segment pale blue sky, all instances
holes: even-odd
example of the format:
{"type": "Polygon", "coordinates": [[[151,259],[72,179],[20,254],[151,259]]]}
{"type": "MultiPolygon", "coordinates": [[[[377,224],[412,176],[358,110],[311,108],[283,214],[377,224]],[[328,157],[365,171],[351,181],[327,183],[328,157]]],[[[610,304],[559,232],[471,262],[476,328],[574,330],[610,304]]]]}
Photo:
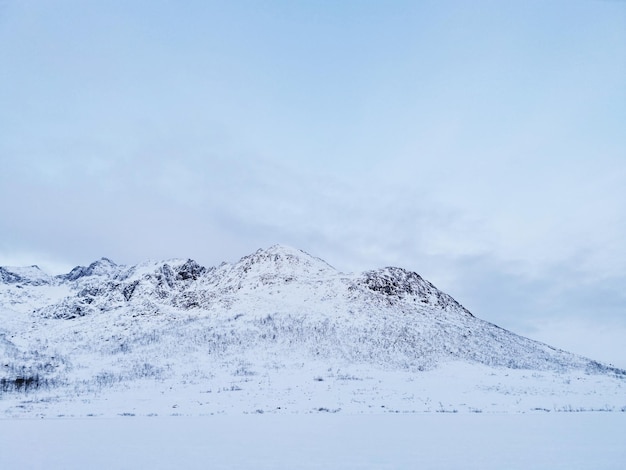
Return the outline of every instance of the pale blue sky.
{"type": "Polygon", "coordinates": [[[0,7],[0,264],[38,264],[54,272],[106,256],[126,265],[150,258],[191,257],[210,266],[279,242],[307,250],[347,272],[395,264],[416,271],[455,297],[478,316],[515,331],[626,367],[626,254],[626,1],[402,2],[384,1],[184,2],[160,1],[3,1],[0,7]]]}

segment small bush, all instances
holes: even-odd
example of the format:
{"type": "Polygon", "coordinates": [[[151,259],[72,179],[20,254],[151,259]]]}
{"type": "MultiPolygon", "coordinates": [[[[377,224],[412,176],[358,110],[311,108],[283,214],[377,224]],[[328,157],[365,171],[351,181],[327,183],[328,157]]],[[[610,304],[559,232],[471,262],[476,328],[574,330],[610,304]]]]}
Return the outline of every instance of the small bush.
{"type": "Polygon", "coordinates": [[[26,392],[39,389],[41,387],[49,385],[47,379],[41,379],[39,375],[36,374],[32,376],[20,376],[13,378],[4,378],[0,379],[0,390],[5,393],[12,392],[26,392]]]}

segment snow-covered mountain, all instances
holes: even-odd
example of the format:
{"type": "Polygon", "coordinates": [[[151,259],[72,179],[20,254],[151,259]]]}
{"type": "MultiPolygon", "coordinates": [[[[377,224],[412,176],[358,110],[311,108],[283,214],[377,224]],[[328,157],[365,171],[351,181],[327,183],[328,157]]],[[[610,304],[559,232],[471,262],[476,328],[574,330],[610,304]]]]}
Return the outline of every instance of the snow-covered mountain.
{"type": "Polygon", "coordinates": [[[623,407],[626,372],[522,337],[473,316],[466,308],[412,271],[391,267],[354,274],[342,274],[324,261],[299,250],[279,245],[243,257],[236,263],[207,268],[191,260],[177,259],[123,267],[105,258],[61,276],[48,276],[38,268],[0,268],[0,346],[2,398],[6,414],[41,413],[54,409],[86,414],[89,409],[105,414],[115,396],[119,407],[131,402],[145,410],[164,410],[160,400],[185,402],[190,413],[234,411],[381,410],[392,408],[408,411],[471,408],[511,409],[512,396],[529,409],[623,407]],[[67,405],[79,401],[78,408],[67,405]]]}

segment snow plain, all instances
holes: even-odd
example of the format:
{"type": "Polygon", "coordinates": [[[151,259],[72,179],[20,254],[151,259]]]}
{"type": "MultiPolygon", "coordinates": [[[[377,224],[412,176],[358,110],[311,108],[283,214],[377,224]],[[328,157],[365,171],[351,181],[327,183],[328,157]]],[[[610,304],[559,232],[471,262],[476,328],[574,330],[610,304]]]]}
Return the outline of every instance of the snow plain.
{"type": "Polygon", "coordinates": [[[135,417],[64,419],[0,419],[0,468],[44,469],[168,469],[175,468],[198,469],[454,469],[569,469],[623,469],[626,462],[626,413],[604,413],[600,412],[570,413],[539,412],[526,414],[504,413],[437,413],[356,415],[350,414],[239,415],[196,417],[135,417]]]}
{"type": "Polygon", "coordinates": [[[411,413],[492,413],[573,412],[626,412],[626,384],[623,379],[604,375],[586,374],[575,371],[558,373],[500,368],[458,362],[443,364],[436,369],[417,373],[377,369],[369,365],[360,367],[344,363],[329,367],[327,362],[311,362],[255,373],[256,367],[235,362],[229,367],[216,368],[211,376],[186,375],[184,380],[149,378],[141,380],[108,382],[108,377],[101,386],[90,382],[85,389],[71,385],[24,392],[0,394],[0,418],[110,418],[130,416],[143,417],[212,416],[219,415],[340,413],[344,414],[411,413]]]}

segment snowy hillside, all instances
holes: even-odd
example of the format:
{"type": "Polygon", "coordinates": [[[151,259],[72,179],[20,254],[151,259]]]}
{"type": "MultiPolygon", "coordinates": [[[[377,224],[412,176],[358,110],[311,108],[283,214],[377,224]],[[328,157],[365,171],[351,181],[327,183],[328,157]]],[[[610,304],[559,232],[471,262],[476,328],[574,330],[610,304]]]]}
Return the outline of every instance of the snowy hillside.
{"type": "Polygon", "coordinates": [[[322,260],[290,247],[274,246],[242,258],[239,262],[206,268],[191,260],[178,259],[123,267],[105,258],[61,276],[48,276],[36,267],[0,269],[0,413],[10,416],[44,414],[177,413],[354,411],[509,411],[592,409],[623,410],[626,405],[626,373],[514,334],[475,317],[460,304],[415,273],[394,267],[344,275],[322,260]]]}

